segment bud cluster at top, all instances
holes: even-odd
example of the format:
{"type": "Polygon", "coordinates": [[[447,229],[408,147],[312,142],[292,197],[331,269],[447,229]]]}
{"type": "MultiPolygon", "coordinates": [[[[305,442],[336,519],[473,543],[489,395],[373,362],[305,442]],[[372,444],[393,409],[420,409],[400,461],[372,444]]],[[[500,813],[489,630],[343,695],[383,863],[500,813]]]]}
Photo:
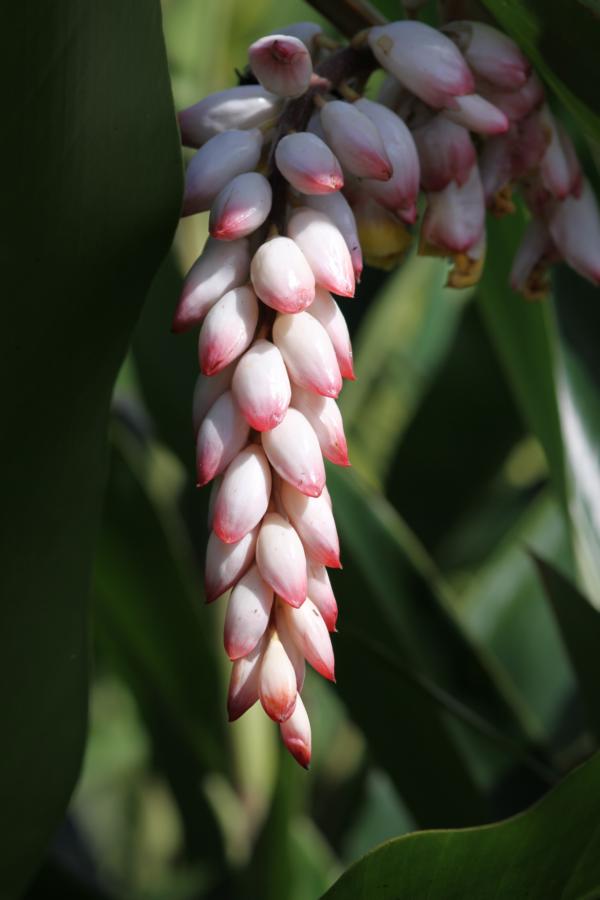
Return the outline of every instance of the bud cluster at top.
{"type": "Polygon", "coordinates": [[[174,320],[175,332],[198,326],[200,371],[193,400],[198,486],[213,482],[205,587],[209,602],[230,591],[225,622],[225,649],[233,663],[228,702],[230,719],[236,719],[259,699],[266,713],[279,723],[284,743],[300,763],[308,766],[311,750],[310,724],[301,697],[306,659],[325,678],[335,678],[330,632],[336,629],[337,608],[326,568],[340,566],[339,545],[322,457],[342,466],[350,463],[337,399],[344,378],[353,378],[352,352],[346,322],[333,295],[352,298],[365,262],[388,269],[402,257],[418,227],[420,252],[450,259],[449,286],[464,287],[479,279],[485,257],[485,209],[500,216],[513,210],[512,190],[518,186],[532,215],[510,273],[513,287],[532,297],[545,293],[547,265],[561,257],[587,278],[600,283],[600,222],[594,196],[583,177],[571,140],[548,108],[541,83],[516,44],[490,25],[470,21],[452,22],[439,31],[415,20],[371,28],[349,47],[339,48],[312,23],[299,23],[255,42],[249,49],[246,83],[207,97],[179,114],[183,144],[198,149],[187,167],[183,215],[210,210],[208,242],[186,278],[174,320]],[[376,101],[363,96],[369,74],[380,65],[388,73],[376,101]],[[425,196],[424,213],[419,217],[421,190],[425,196]]]}

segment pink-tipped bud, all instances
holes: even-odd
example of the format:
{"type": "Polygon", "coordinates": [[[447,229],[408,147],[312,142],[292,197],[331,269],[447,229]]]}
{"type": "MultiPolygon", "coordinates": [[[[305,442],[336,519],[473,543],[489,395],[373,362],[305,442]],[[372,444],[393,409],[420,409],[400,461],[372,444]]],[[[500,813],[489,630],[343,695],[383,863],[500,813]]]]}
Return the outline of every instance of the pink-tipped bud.
{"type": "Polygon", "coordinates": [[[218,537],[226,543],[238,542],[258,524],[267,510],[271,491],[271,470],[263,450],[257,445],[249,445],[236,456],[226,471],[215,502],[213,528],[218,537]]]}
{"type": "Polygon", "coordinates": [[[277,115],[281,102],[280,98],[268,92],[260,85],[253,84],[235,87],[209,95],[194,105],[181,111],[178,116],[183,146],[199,147],[217,134],[232,129],[245,129],[259,128],[277,115]]]}
{"type": "Polygon", "coordinates": [[[507,131],[510,123],[507,115],[483,97],[477,94],[471,94],[456,99],[456,108],[445,111],[443,115],[452,121],[474,132],[485,135],[494,135],[501,134],[507,131]]]}
{"type": "Polygon", "coordinates": [[[321,614],[328,629],[331,632],[335,631],[338,614],[338,608],[327,571],[325,566],[309,561],[308,568],[308,575],[307,592],[309,597],[313,602],[321,614]]]}
{"type": "Polygon", "coordinates": [[[224,627],[224,644],[227,655],[233,660],[246,656],[254,649],[267,629],[273,601],[273,590],[262,578],[255,564],[249,570],[235,586],[229,598],[224,627]]]}
{"type": "Polygon", "coordinates": [[[295,672],[291,662],[275,629],[272,629],[268,636],[261,663],[259,678],[259,696],[262,706],[269,717],[278,722],[285,722],[292,715],[296,703],[297,691],[295,672]]]}
{"type": "Polygon", "coordinates": [[[219,192],[211,207],[209,222],[209,229],[211,236],[219,240],[230,241],[249,235],[262,225],[268,217],[272,202],[272,189],[267,179],[258,172],[247,172],[233,178],[225,188],[219,192]]]}
{"type": "Polygon", "coordinates": [[[249,131],[234,130],[221,133],[210,139],[193,157],[186,171],[182,216],[185,216],[208,210],[218,194],[235,176],[254,170],[259,161],[262,148],[262,134],[257,128],[249,131]]]}
{"type": "Polygon", "coordinates": [[[412,135],[403,121],[393,111],[378,103],[361,97],[354,106],[367,116],[377,128],[383,140],[388,156],[393,167],[393,174],[389,181],[383,183],[369,181],[367,186],[370,193],[385,207],[394,211],[413,211],[419,193],[420,169],[418,154],[412,135]]]}
{"type": "MultiPolygon", "coordinates": [[[[327,216],[339,230],[343,237],[349,250],[356,281],[360,280],[363,268],[363,259],[354,214],[350,205],[342,193],[338,192],[333,194],[308,196],[304,198],[305,205],[327,216]]],[[[378,181],[372,184],[380,185],[378,181]]]]}
{"type": "Polygon", "coordinates": [[[236,720],[243,714],[259,699],[259,677],[266,640],[262,639],[248,655],[235,661],[232,667],[227,702],[228,716],[230,723],[236,720]]]}
{"type": "Polygon", "coordinates": [[[569,194],[577,191],[581,183],[581,172],[575,152],[569,137],[556,121],[548,106],[544,105],[539,114],[539,119],[549,139],[546,149],[540,164],[540,176],[542,184],[556,200],[564,200],[569,194]]]}
{"type": "Polygon", "coordinates": [[[511,131],[515,128],[514,124],[509,133],[490,138],[484,144],[479,157],[479,167],[486,206],[493,206],[496,195],[502,189],[513,179],[513,149],[514,139],[511,131]]]}
{"type": "Polygon", "coordinates": [[[355,281],[353,265],[347,245],[340,231],[326,215],[309,208],[301,208],[290,216],[288,224],[288,234],[298,245],[309,263],[317,283],[338,295],[352,297],[355,291],[355,281]]]}
{"type": "Polygon", "coordinates": [[[336,100],[328,103],[321,109],[320,118],[327,141],[344,167],[352,174],[358,177],[386,181],[392,176],[392,165],[388,157],[382,137],[375,124],[354,105],[343,101],[336,100]]]}
{"type": "Polygon", "coordinates": [[[232,392],[228,390],[218,398],[206,415],[199,430],[196,445],[196,463],[198,488],[205,485],[224,470],[247,442],[249,434],[249,426],[234,399],[232,392]]]}
{"type": "Polygon", "coordinates": [[[248,287],[239,287],[228,292],[210,310],[202,326],[199,337],[199,360],[201,371],[208,376],[218,373],[247,349],[253,339],[258,319],[258,302],[252,289],[248,287]]]}
{"type": "Polygon", "coordinates": [[[265,431],[273,428],[281,422],[289,406],[291,394],[291,388],[286,367],[280,352],[271,342],[262,339],[255,342],[239,361],[233,377],[232,390],[241,412],[249,424],[258,431],[265,431]]]}
{"type": "Polygon", "coordinates": [[[403,21],[372,28],[369,33],[369,43],[374,54],[381,66],[393,75],[406,87],[433,108],[452,107],[455,97],[474,92],[474,78],[461,53],[450,39],[432,27],[416,21],[403,21]]]}
{"type": "Polygon", "coordinates": [[[485,219],[485,205],[482,186],[477,166],[473,166],[468,180],[461,187],[452,182],[443,191],[428,193],[428,203],[422,226],[422,235],[427,242],[439,249],[453,253],[464,253],[476,244],[483,232],[485,219]]]}
{"type": "Polygon", "coordinates": [[[293,407],[299,410],[307,419],[316,433],[323,455],[334,464],[344,466],[350,466],[347,446],[341,413],[334,399],[328,397],[324,397],[294,386],[292,397],[293,407]]]}
{"type": "Polygon", "coordinates": [[[421,183],[425,191],[441,191],[453,182],[459,185],[466,183],[476,161],[476,151],[467,129],[447,119],[445,115],[439,114],[412,133],[418,150],[421,170],[421,183]]]}
{"type": "Polygon", "coordinates": [[[280,172],[294,188],[304,194],[327,194],[341,190],[344,182],[342,171],[337,159],[327,145],[317,136],[308,132],[300,132],[284,136],[277,145],[275,153],[275,161],[280,172]]]}
{"type": "Polygon", "coordinates": [[[200,256],[186,276],[173,322],[172,329],[175,333],[183,332],[200,323],[211,308],[225,293],[244,284],[248,279],[250,268],[250,255],[248,241],[244,239],[226,243],[209,237],[200,256]]]}
{"type": "Polygon", "coordinates": [[[546,223],[539,219],[534,217],[529,222],[517,250],[510,273],[510,284],[512,289],[520,292],[529,297],[544,295],[548,289],[548,283],[546,272],[548,266],[556,254],[546,223]]]}
{"type": "Polygon", "coordinates": [[[299,694],[296,699],[296,704],[292,715],[285,721],[281,723],[280,728],[282,739],[287,749],[301,766],[308,770],[311,757],[311,731],[310,722],[305,707],[299,694]]]}
{"type": "Polygon", "coordinates": [[[299,646],[310,665],[320,674],[330,680],[335,681],[334,666],[334,656],[330,636],[326,625],[320,613],[313,602],[308,597],[299,609],[287,605],[283,612],[293,639],[299,646]]]}
{"type": "Polygon", "coordinates": [[[320,495],[325,483],[325,473],[322,455],[316,434],[306,418],[297,410],[290,408],[279,425],[269,431],[262,432],[262,444],[270,463],[281,477],[297,487],[299,491],[315,498],[320,495]]]}
{"type": "Polygon", "coordinates": [[[506,35],[490,25],[473,21],[455,21],[444,26],[443,31],[455,42],[462,52],[467,62],[477,75],[502,89],[509,90],[517,89],[524,85],[530,72],[530,64],[517,45],[506,35]]]}
{"type": "Polygon", "coordinates": [[[342,377],[332,342],[326,330],[315,317],[306,312],[293,315],[278,315],[273,326],[273,340],[283,357],[292,380],[299,386],[323,395],[336,398],[339,394],[342,386],[342,377]]]}
{"type": "Polygon", "coordinates": [[[262,301],[272,308],[284,313],[298,313],[313,302],[315,291],[315,280],[311,267],[297,244],[291,238],[279,236],[264,243],[258,248],[253,258],[251,266],[251,278],[255,291],[262,301]]]}
{"type": "Polygon", "coordinates": [[[257,79],[265,89],[281,97],[294,98],[301,96],[308,89],[312,74],[312,63],[309,51],[305,44],[296,37],[280,34],[260,38],[249,47],[248,56],[250,67],[257,79]]]}
{"type": "Polygon", "coordinates": [[[261,577],[286,603],[298,607],[305,601],[307,589],[306,556],[298,534],[289,522],[277,513],[268,513],[261,526],[256,548],[256,560],[261,577]]]}
{"type": "Polygon", "coordinates": [[[230,386],[235,366],[230,365],[215,375],[210,377],[199,374],[196,381],[193,394],[192,413],[193,429],[196,436],[208,411],[218,399],[230,386]]]}
{"type": "Polygon", "coordinates": [[[301,649],[295,641],[290,630],[283,608],[289,605],[282,599],[275,599],[275,623],[278,634],[295,671],[297,687],[299,693],[302,689],[304,684],[306,668],[304,655],[301,649]]]}
{"type": "Polygon", "coordinates": [[[332,343],[336,356],[342,377],[347,379],[354,380],[353,359],[352,347],[347,324],[338,304],[325,289],[318,287],[315,293],[315,299],[308,310],[309,314],[318,320],[325,329],[332,343]]]}
{"type": "Polygon", "coordinates": [[[339,540],[331,508],[324,497],[308,497],[286,482],[282,482],[280,494],[284,508],[294,527],[298,533],[308,555],[314,561],[331,568],[341,568],[340,559],[339,540]]]}
{"type": "Polygon", "coordinates": [[[478,85],[479,93],[491,102],[505,114],[510,121],[518,121],[528,115],[542,103],[544,98],[544,91],[541,81],[533,71],[525,84],[517,90],[501,90],[484,83],[478,85]]]}
{"type": "Polygon", "coordinates": [[[254,560],[258,529],[247,534],[239,541],[235,543],[223,543],[213,531],[209,537],[207,547],[205,571],[205,590],[207,603],[211,603],[219,597],[241,578],[248,569],[254,560]]]}
{"type": "Polygon", "coordinates": [[[571,195],[557,205],[549,221],[549,229],[553,242],[569,265],[584,277],[596,284],[600,284],[600,216],[596,199],[588,181],[584,179],[579,197],[571,195]]]}

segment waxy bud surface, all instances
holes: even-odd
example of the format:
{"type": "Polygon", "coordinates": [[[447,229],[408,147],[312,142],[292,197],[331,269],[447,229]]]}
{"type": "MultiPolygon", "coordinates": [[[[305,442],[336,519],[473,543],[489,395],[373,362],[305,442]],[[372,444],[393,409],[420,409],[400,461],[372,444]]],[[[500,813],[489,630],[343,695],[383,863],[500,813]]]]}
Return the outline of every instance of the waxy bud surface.
{"type": "Polygon", "coordinates": [[[307,419],[298,410],[289,408],[281,423],[274,428],[262,433],[262,444],[269,461],[277,473],[303,493],[313,497],[319,496],[325,484],[325,473],[322,455],[316,434],[307,419]]]}
{"type": "Polygon", "coordinates": [[[280,98],[268,92],[260,85],[244,85],[211,94],[192,106],[181,111],[178,116],[183,146],[199,147],[217,134],[232,129],[246,129],[259,128],[277,115],[281,102],[280,98]]]}
{"type": "Polygon", "coordinates": [[[209,222],[209,230],[212,237],[224,241],[230,241],[245,237],[253,232],[264,223],[271,209],[272,199],[272,188],[264,176],[255,172],[247,172],[233,178],[226,187],[220,191],[211,207],[209,222]]]}
{"type": "Polygon", "coordinates": [[[209,237],[200,256],[186,276],[172,326],[172,330],[177,333],[185,331],[202,321],[206,314],[223,295],[232,289],[243,285],[248,279],[250,268],[250,255],[248,241],[243,239],[226,243],[209,237]]]}
{"type": "Polygon", "coordinates": [[[281,422],[289,406],[291,395],[291,387],[286,367],[280,352],[271,342],[261,339],[256,341],[238,362],[232,381],[232,390],[242,415],[252,428],[261,431],[272,429],[281,422]]]}
{"type": "Polygon", "coordinates": [[[284,313],[296,313],[305,309],[312,303],[315,293],[315,279],[312,269],[298,245],[291,238],[279,236],[267,241],[258,248],[252,260],[251,273],[252,284],[259,298],[270,307],[284,313]]]}
{"type": "Polygon", "coordinates": [[[215,502],[213,529],[216,535],[225,543],[236,543],[256,527],[267,510],[271,491],[271,470],[263,451],[258,445],[249,445],[236,456],[226,471],[215,502]]]}
{"type": "Polygon", "coordinates": [[[308,89],[312,74],[312,60],[307,47],[298,37],[282,34],[276,34],[260,38],[251,45],[248,52],[249,64],[256,78],[265,89],[281,97],[290,98],[299,97],[308,89]]]}
{"type": "Polygon", "coordinates": [[[308,311],[293,315],[277,315],[273,328],[273,341],[282,354],[292,381],[301,387],[329,397],[337,397],[342,387],[342,378],[333,345],[324,327],[308,311]]]}
{"type": "Polygon", "coordinates": [[[304,194],[327,194],[338,191],[343,187],[344,180],[340,164],[328,146],[317,136],[308,132],[301,132],[284,136],[277,145],[274,158],[278,169],[290,184],[297,190],[304,194]]]}
{"type": "Polygon", "coordinates": [[[261,155],[263,137],[258,128],[247,131],[239,130],[227,131],[216,135],[200,148],[192,159],[186,171],[182,215],[185,216],[208,210],[220,191],[224,189],[235,176],[252,171],[258,163],[261,155]]]}
{"type": "Polygon", "coordinates": [[[260,529],[256,550],[257,565],[262,578],[288,604],[298,607],[305,601],[307,588],[306,556],[300,538],[291,524],[278,513],[269,513],[264,519],[260,529]]]}
{"type": "Polygon", "coordinates": [[[315,277],[316,282],[336,294],[350,297],[354,296],[355,286],[354,271],[349,251],[341,232],[327,216],[311,208],[301,208],[293,213],[288,222],[288,235],[300,247],[310,266],[315,277]]]}
{"type": "Polygon", "coordinates": [[[254,293],[250,287],[240,287],[226,293],[210,310],[201,328],[199,338],[199,360],[202,373],[209,376],[219,372],[246,350],[250,344],[254,335],[258,318],[258,304],[254,293]]]}
{"type": "Polygon", "coordinates": [[[362,178],[370,178],[386,181],[392,176],[392,165],[388,157],[382,137],[374,123],[356,106],[343,101],[334,100],[325,104],[320,113],[321,124],[326,136],[327,141],[344,167],[355,176],[362,178]]]}

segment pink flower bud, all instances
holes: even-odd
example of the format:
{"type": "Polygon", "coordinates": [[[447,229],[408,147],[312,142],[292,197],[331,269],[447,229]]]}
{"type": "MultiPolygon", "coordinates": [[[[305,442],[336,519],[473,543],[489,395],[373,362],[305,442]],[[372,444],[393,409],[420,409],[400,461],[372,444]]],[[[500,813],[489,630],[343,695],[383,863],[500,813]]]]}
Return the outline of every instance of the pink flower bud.
{"type": "Polygon", "coordinates": [[[528,224],[516,253],[510,275],[510,284],[512,289],[523,293],[529,297],[544,295],[548,289],[548,283],[546,275],[547,268],[552,259],[556,255],[546,223],[539,219],[533,217],[528,224]]]}
{"type": "Polygon", "coordinates": [[[225,188],[219,192],[211,207],[209,222],[209,230],[212,237],[225,241],[235,240],[251,234],[265,222],[271,209],[272,197],[271,186],[264,176],[255,172],[247,172],[233,178],[225,188]]]}
{"type": "Polygon", "coordinates": [[[478,84],[478,92],[498,108],[512,121],[517,121],[528,115],[544,101],[544,89],[536,73],[532,72],[525,84],[517,90],[505,91],[483,83],[478,84]]]}
{"type": "Polygon", "coordinates": [[[596,284],[600,284],[600,217],[595,196],[588,181],[584,179],[579,197],[571,195],[561,202],[557,204],[549,220],[549,229],[553,242],[569,265],[584,277],[596,284]]]}
{"type": "Polygon", "coordinates": [[[322,616],[312,601],[308,597],[299,609],[288,606],[283,610],[291,635],[302,651],[309,664],[320,674],[331,681],[335,681],[334,668],[334,656],[330,636],[322,616]]]}
{"type": "Polygon", "coordinates": [[[258,700],[259,692],[259,678],[262,660],[265,647],[265,641],[263,638],[248,655],[235,661],[233,665],[230,680],[227,704],[229,721],[233,722],[246,712],[258,700]]]}
{"type": "Polygon", "coordinates": [[[453,42],[439,31],[418,21],[402,21],[372,28],[369,32],[369,43],[378,62],[399,81],[428,105],[437,108],[453,106],[454,97],[474,92],[474,79],[462,55],[453,42]]]}
{"type": "Polygon", "coordinates": [[[228,390],[218,398],[205,417],[199,430],[196,445],[197,486],[202,487],[223,471],[242,448],[246,445],[249,434],[249,425],[234,400],[232,392],[228,390]]]}
{"type": "Polygon", "coordinates": [[[513,174],[513,136],[511,132],[491,138],[484,143],[479,158],[479,167],[486,206],[493,205],[497,193],[501,190],[511,181],[513,174]]]}
{"type": "Polygon", "coordinates": [[[309,719],[304,705],[298,693],[296,700],[296,704],[292,715],[285,721],[280,724],[280,730],[283,741],[287,749],[301,766],[308,770],[311,757],[311,729],[309,719]]]}
{"type": "Polygon", "coordinates": [[[453,182],[459,185],[465,184],[476,161],[476,150],[466,128],[449,121],[443,114],[439,114],[412,133],[418,150],[421,170],[421,183],[425,191],[441,191],[453,182]]]}
{"type": "Polygon", "coordinates": [[[267,509],[271,491],[271,471],[264,453],[258,445],[249,445],[236,456],[226,471],[216,499],[213,524],[214,533],[225,543],[233,543],[239,541],[259,523],[267,509]]]}
{"type": "Polygon", "coordinates": [[[293,315],[278,315],[273,326],[273,341],[282,354],[291,378],[297,385],[325,396],[337,397],[342,387],[342,378],[333,345],[324,327],[308,311],[293,315]]]}
{"type": "Polygon", "coordinates": [[[295,189],[305,194],[327,194],[341,190],[344,182],[342,171],[337,159],[327,145],[317,136],[308,132],[301,132],[284,136],[276,146],[275,161],[280,172],[295,189]]]}
{"type": "Polygon", "coordinates": [[[200,256],[186,276],[172,326],[172,330],[177,333],[185,331],[200,322],[212,307],[225,293],[245,283],[248,279],[250,268],[250,257],[248,241],[244,239],[226,243],[209,237],[200,256]]]}
{"type": "Polygon", "coordinates": [[[354,270],[348,248],[340,231],[326,215],[309,208],[301,208],[292,214],[288,223],[288,234],[298,245],[306,258],[313,272],[316,282],[336,294],[343,296],[354,296],[355,286],[354,270]]]}
{"type": "Polygon", "coordinates": [[[562,200],[581,186],[581,171],[570,138],[555,120],[548,106],[544,105],[539,114],[539,118],[545,131],[549,138],[549,142],[540,164],[540,176],[543,186],[557,199],[562,200]]]}
{"type": "Polygon", "coordinates": [[[235,586],[229,598],[224,628],[224,644],[227,655],[232,660],[248,655],[256,646],[267,629],[273,601],[273,591],[261,577],[255,564],[235,586]]]}
{"type": "Polygon", "coordinates": [[[254,560],[258,530],[247,533],[240,541],[233,543],[223,543],[213,531],[209,537],[207,547],[205,573],[205,590],[207,603],[211,603],[219,597],[242,577],[254,560]]]}
{"type": "Polygon", "coordinates": [[[305,417],[298,411],[290,408],[280,424],[271,430],[263,432],[262,437],[263,448],[272,466],[282,478],[294,485],[301,491],[309,496],[319,496],[325,483],[325,474],[323,460],[316,434],[305,417]]]}
{"type": "Polygon", "coordinates": [[[235,87],[209,95],[194,105],[183,110],[178,115],[183,146],[199,147],[217,134],[232,129],[244,129],[259,128],[277,115],[281,102],[280,98],[268,92],[260,85],[253,84],[235,87]]]}
{"type": "Polygon", "coordinates": [[[341,413],[334,399],[318,395],[295,386],[292,395],[292,403],[294,408],[299,410],[306,418],[316,433],[323,455],[334,464],[345,466],[350,466],[341,413]]]}
{"type": "Polygon", "coordinates": [[[416,201],[419,193],[420,171],[418,153],[412,136],[406,125],[393,111],[378,103],[361,97],[354,106],[367,116],[376,126],[383,140],[387,154],[393,167],[393,174],[389,181],[383,183],[370,181],[365,186],[379,202],[387,208],[396,211],[404,210],[416,216],[416,201]]]}
{"type": "Polygon", "coordinates": [[[315,279],[311,268],[301,250],[291,238],[283,237],[276,237],[260,245],[253,258],[251,266],[251,277],[254,288],[261,300],[269,306],[281,312],[296,313],[304,309],[313,302],[315,291],[315,279]]]}
{"type": "Polygon", "coordinates": [[[262,134],[257,128],[249,131],[234,130],[221,133],[210,139],[193,157],[186,171],[182,216],[190,215],[209,209],[218,194],[237,175],[252,171],[259,162],[262,148],[262,134]]]}
{"type": "Polygon", "coordinates": [[[282,482],[280,496],[286,512],[304,545],[306,551],[309,557],[316,562],[331,568],[341,568],[340,559],[339,540],[331,508],[324,497],[308,497],[286,482],[282,482]]]}
{"type": "Polygon", "coordinates": [[[530,64],[517,45],[506,35],[495,28],[482,22],[466,21],[456,21],[444,26],[443,31],[455,42],[462,52],[469,66],[481,77],[501,88],[508,90],[518,89],[526,83],[530,70],[530,64]]]}
{"type": "Polygon", "coordinates": [[[201,371],[206,375],[216,374],[245,351],[252,341],[258,319],[258,302],[252,289],[248,287],[238,287],[226,293],[210,310],[202,326],[199,337],[199,359],[201,371]]]}
{"type": "Polygon", "coordinates": [[[259,534],[256,550],[256,560],[261,576],[286,603],[298,607],[305,601],[307,589],[306,556],[300,538],[290,523],[277,513],[269,513],[264,519],[259,534]]]}
{"type": "MultiPolygon", "coordinates": [[[[306,205],[326,215],[339,230],[343,237],[350,253],[355,279],[359,281],[362,273],[363,265],[362,253],[359,240],[355,218],[349,203],[341,192],[331,193],[332,194],[307,196],[303,198],[306,205]]],[[[379,185],[379,181],[372,183],[379,185]]]]}
{"type": "Polygon", "coordinates": [[[262,706],[269,717],[278,722],[284,722],[292,715],[296,702],[297,692],[295,672],[291,662],[275,629],[272,629],[268,637],[261,664],[259,678],[259,696],[262,706]]]}
{"type": "Polygon", "coordinates": [[[272,429],[282,421],[290,403],[291,389],[286,367],[280,352],[271,342],[262,339],[255,342],[239,361],[233,377],[232,390],[238,405],[247,422],[256,430],[261,431],[272,429]]]}
{"type": "Polygon", "coordinates": [[[230,365],[215,375],[210,377],[199,374],[194,387],[192,410],[193,431],[196,436],[204,418],[217,399],[229,388],[233,376],[234,366],[230,365]]]}
{"type": "Polygon", "coordinates": [[[485,135],[494,135],[501,134],[507,131],[509,127],[509,120],[507,115],[483,97],[477,94],[470,94],[456,99],[456,108],[445,111],[443,115],[452,121],[474,132],[485,135]]]}
{"type": "Polygon", "coordinates": [[[329,144],[344,167],[357,177],[370,178],[386,181],[392,176],[392,165],[389,159],[381,136],[375,124],[354,105],[343,101],[335,100],[326,104],[321,110],[320,117],[322,126],[329,144]]]}
{"type": "Polygon", "coordinates": [[[422,226],[422,235],[428,243],[440,249],[454,253],[464,253],[476,244],[483,232],[485,217],[485,206],[482,186],[476,164],[471,170],[469,178],[463,185],[459,186],[452,182],[442,191],[429,193],[427,197],[428,202],[422,226]]]}
{"type": "Polygon", "coordinates": [[[281,97],[292,98],[299,97],[308,89],[312,74],[312,61],[306,45],[300,39],[287,35],[277,34],[260,38],[250,46],[248,54],[250,67],[257,79],[265,89],[281,97]]]}
{"type": "Polygon", "coordinates": [[[328,334],[334,349],[342,377],[347,379],[354,380],[353,357],[351,342],[347,324],[338,304],[325,289],[318,287],[315,293],[315,299],[307,311],[320,322],[328,334]]]}
{"type": "Polygon", "coordinates": [[[308,567],[308,573],[307,594],[319,611],[329,631],[332,632],[336,630],[336,625],[338,614],[338,610],[337,605],[328,574],[325,566],[315,563],[309,560],[308,567]]]}
{"type": "Polygon", "coordinates": [[[304,684],[306,667],[303,652],[295,641],[289,628],[283,608],[288,605],[284,600],[275,598],[275,623],[278,634],[295,670],[297,689],[299,693],[302,689],[304,684]]]}

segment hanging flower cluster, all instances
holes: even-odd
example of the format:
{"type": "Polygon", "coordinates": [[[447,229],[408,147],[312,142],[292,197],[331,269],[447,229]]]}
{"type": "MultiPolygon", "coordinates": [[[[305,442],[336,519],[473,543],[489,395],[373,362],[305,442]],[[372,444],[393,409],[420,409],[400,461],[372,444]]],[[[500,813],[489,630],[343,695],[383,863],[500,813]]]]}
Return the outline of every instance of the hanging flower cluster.
{"type": "Polygon", "coordinates": [[[285,745],[302,765],[310,763],[311,728],[301,697],[306,659],[322,676],[334,680],[334,659],[330,633],[336,629],[337,608],[326,568],[340,566],[339,545],[322,457],[342,466],[349,464],[342,420],[336,401],[344,378],[353,378],[352,352],[345,320],[333,295],[352,298],[365,261],[388,269],[406,252],[418,219],[419,191],[426,195],[419,233],[419,252],[450,258],[449,285],[459,288],[477,281],[485,258],[485,208],[500,216],[513,210],[512,191],[517,184],[532,215],[511,273],[512,286],[531,297],[544,293],[547,264],[561,258],[589,279],[600,283],[600,219],[593,194],[583,177],[570,139],[548,108],[541,83],[518,47],[498,30],[479,22],[451,22],[440,31],[413,20],[368,29],[347,47],[338,49],[313,23],[299,23],[251,45],[245,83],[202,100],[179,115],[183,144],[198,149],[187,169],[183,215],[210,210],[209,239],[186,279],[173,324],[175,332],[199,326],[199,374],[194,397],[198,486],[213,482],[206,566],[206,592],[209,603],[229,591],[224,640],[232,666],[228,705],[230,720],[236,719],[258,700],[280,727],[285,745]],[[380,65],[388,74],[376,102],[362,95],[370,74],[380,65]]]}

